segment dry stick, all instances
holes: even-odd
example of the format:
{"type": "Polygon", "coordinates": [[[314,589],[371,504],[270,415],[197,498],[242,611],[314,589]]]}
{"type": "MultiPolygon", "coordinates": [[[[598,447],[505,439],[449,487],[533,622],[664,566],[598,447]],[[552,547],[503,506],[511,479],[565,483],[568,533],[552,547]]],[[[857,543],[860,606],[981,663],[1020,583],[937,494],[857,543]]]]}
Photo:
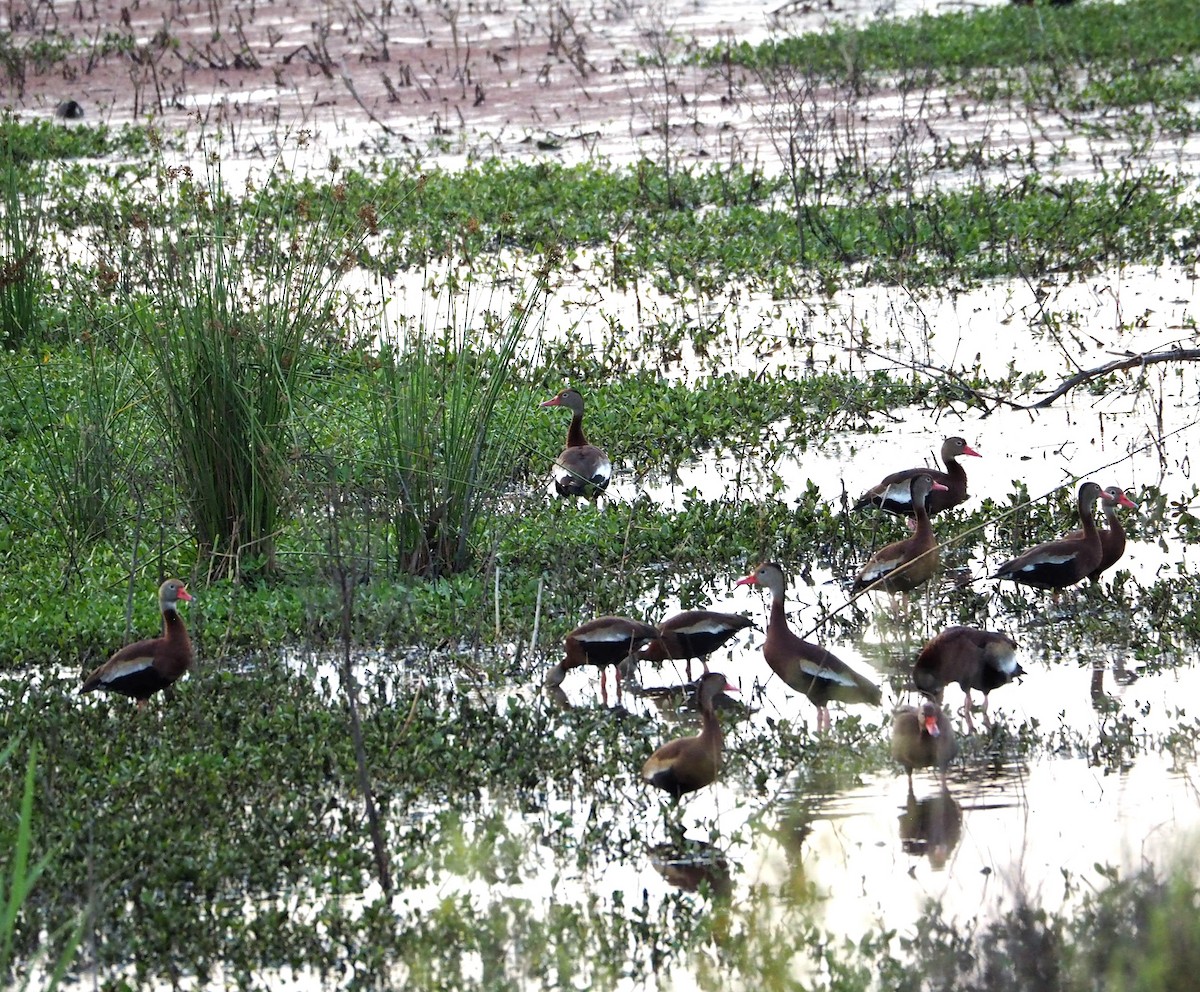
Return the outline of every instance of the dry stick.
{"type": "MultiPolygon", "coordinates": [[[[937,375],[951,379],[962,389],[976,399],[1004,405],[1017,410],[1045,409],[1078,385],[1117,371],[1171,361],[1200,361],[1200,349],[1173,348],[1169,351],[1131,354],[1094,368],[1080,371],[1062,382],[1059,386],[1046,396],[1032,404],[1024,404],[1008,398],[984,393],[969,384],[964,376],[952,370],[922,362],[905,361],[863,345],[859,345],[847,350],[867,353],[890,362],[899,367],[931,375],[937,375]]],[[[989,409],[983,416],[991,414],[989,409]]]]}
{"type": "Polygon", "coordinates": [[[371,121],[378,126],[388,135],[395,136],[396,132],[380,120],[376,115],[364,102],[357,92],[344,59],[339,64],[341,78],[348,91],[371,121]]]}
{"type": "Polygon", "coordinates": [[[399,736],[403,737],[407,732],[413,721],[420,696],[424,686],[423,682],[419,682],[416,686],[410,710],[403,725],[400,729],[399,736]]]}
{"type": "MultiPolygon", "coordinates": [[[[1096,467],[1082,475],[1074,476],[1068,481],[1039,496],[1028,499],[981,523],[944,541],[913,559],[913,563],[928,554],[956,543],[1028,507],[1049,497],[1067,486],[1071,486],[1087,476],[1093,476],[1130,459],[1133,455],[1156,446],[1162,441],[1193,427],[1200,422],[1199,417],[1166,434],[1157,436],[1107,463],[1096,467]]],[[[830,618],[842,612],[863,596],[875,590],[894,573],[888,573],[850,596],[845,603],[823,616],[822,620],[806,632],[802,639],[806,639],[821,629],[830,618]]],[[[911,562],[903,567],[908,568],[911,562]]]]}
{"type": "Polygon", "coordinates": [[[125,643],[129,643],[132,636],[132,617],[137,571],[138,549],[140,545],[140,537],[143,515],[144,501],[139,488],[137,493],[138,505],[133,536],[131,563],[125,615],[126,624],[125,635],[125,643]]]}
{"type": "Polygon", "coordinates": [[[1081,371],[1063,382],[1051,393],[1031,406],[1020,406],[1019,409],[1040,409],[1048,407],[1057,399],[1078,385],[1109,373],[1147,365],[1170,361],[1200,361],[1200,349],[1187,349],[1178,347],[1166,352],[1154,352],[1129,355],[1092,369],[1081,371]]]}
{"type": "Polygon", "coordinates": [[[535,605],[535,612],[532,633],[530,639],[530,652],[532,656],[536,648],[536,644],[538,639],[540,623],[540,617],[545,576],[543,574],[539,579],[536,596],[535,605]]]}

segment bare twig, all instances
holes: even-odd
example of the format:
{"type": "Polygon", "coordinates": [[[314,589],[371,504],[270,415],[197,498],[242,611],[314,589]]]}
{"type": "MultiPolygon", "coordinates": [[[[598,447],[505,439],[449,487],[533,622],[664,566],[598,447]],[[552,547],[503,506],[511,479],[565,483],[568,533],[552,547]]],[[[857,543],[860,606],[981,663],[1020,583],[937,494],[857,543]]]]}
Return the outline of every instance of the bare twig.
{"type": "Polygon", "coordinates": [[[1131,354],[1094,368],[1080,371],[1061,383],[1057,388],[1037,402],[1028,406],[1013,405],[1021,409],[1043,409],[1048,407],[1056,400],[1078,385],[1114,372],[1147,365],[1175,361],[1187,362],[1200,361],[1200,349],[1188,349],[1177,347],[1167,351],[1131,354]]]}

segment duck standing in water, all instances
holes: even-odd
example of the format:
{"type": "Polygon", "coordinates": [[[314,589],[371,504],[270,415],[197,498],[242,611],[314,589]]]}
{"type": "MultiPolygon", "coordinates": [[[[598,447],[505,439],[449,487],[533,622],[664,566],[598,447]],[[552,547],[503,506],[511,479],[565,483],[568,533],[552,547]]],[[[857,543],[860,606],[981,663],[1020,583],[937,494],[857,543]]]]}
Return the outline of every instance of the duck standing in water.
{"type": "Polygon", "coordinates": [[[79,690],[81,694],[99,690],[121,694],[138,700],[138,709],[142,709],[150,696],[172,685],[187,672],[194,660],[193,649],[185,626],[177,611],[177,602],[193,600],[182,581],[172,578],[162,583],[159,589],[159,602],[163,625],[162,635],[156,638],[141,640],[120,649],[106,662],[91,672],[85,679],[79,690]]]}
{"type": "Polygon", "coordinates": [[[698,735],[673,740],[661,746],[647,759],[642,768],[643,781],[667,792],[677,800],[684,794],[698,790],[712,783],[717,778],[722,761],[723,733],[714,709],[714,701],[722,691],[737,691],[721,673],[707,673],[698,681],[697,704],[701,715],[702,729],[698,735]]]}
{"type": "Polygon", "coordinates": [[[604,450],[588,442],[583,431],[584,402],[581,394],[575,389],[565,388],[554,397],[540,404],[543,408],[559,406],[569,409],[572,413],[565,446],[555,461],[552,472],[555,489],[560,496],[596,498],[607,489],[612,477],[612,463],[604,450]]]}

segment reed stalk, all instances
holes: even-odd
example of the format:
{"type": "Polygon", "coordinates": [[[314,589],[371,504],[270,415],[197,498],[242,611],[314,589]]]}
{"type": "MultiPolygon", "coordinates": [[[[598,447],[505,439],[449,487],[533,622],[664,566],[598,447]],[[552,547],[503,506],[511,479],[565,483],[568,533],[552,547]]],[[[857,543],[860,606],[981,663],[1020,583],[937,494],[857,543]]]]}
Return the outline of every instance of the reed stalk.
{"type": "Polygon", "coordinates": [[[42,224],[41,194],[44,169],[31,170],[28,162],[20,162],[7,150],[0,148],[0,344],[10,348],[38,341],[43,334],[39,314],[39,304],[44,288],[44,262],[40,244],[42,224]]]}
{"type": "MultiPolygon", "coordinates": [[[[30,749],[15,823],[0,830],[0,923],[0,984],[5,988],[25,990],[31,987],[33,976],[32,962],[22,959],[20,976],[15,975],[18,955],[17,944],[23,910],[38,880],[49,864],[49,856],[33,861],[35,779],[37,764],[37,746],[30,749]]],[[[48,992],[58,986],[79,945],[82,928],[80,919],[55,936],[66,938],[57,957],[48,967],[42,967],[42,987],[48,992]]],[[[0,753],[0,768],[6,767],[18,744],[14,739],[0,753]]]]}
{"type": "Polygon", "coordinates": [[[423,317],[412,322],[381,353],[373,399],[374,433],[380,439],[383,480],[392,527],[401,550],[400,567],[403,572],[434,577],[463,570],[472,562],[471,537],[500,503],[522,435],[529,404],[501,402],[511,393],[521,345],[536,348],[539,338],[526,338],[531,315],[540,311],[546,287],[539,281],[504,319],[488,312],[482,318],[483,328],[468,327],[465,320],[449,319],[439,333],[423,317]]]}
{"type": "Polygon", "coordinates": [[[177,229],[152,235],[147,260],[150,295],[133,310],[138,343],[149,351],[153,377],[146,390],[159,415],[199,550],[212,575],[273,573],[276,566],[276,537],[285,515],[286,490],[296,450],[295,411],[318,350],[313,342],[338,324],[334,309],[341,269],[334,263],[358,242],[350,225],[331,217],[313,218],[301,228],[286,222],[280,197],[252,196],[235,204],[218,173],[201,185],[186,177],[175,190],[170,207],[181,223],[177,229]],[[295,231],[281,241],[280,230],[295,231]]]}

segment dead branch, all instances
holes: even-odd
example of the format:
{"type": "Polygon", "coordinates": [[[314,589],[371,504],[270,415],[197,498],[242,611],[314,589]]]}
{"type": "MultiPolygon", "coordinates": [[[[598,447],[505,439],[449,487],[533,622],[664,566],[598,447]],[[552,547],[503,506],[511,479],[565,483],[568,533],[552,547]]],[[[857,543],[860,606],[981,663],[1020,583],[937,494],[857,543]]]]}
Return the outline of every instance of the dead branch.
{"type": "Polygon", "coordinates": [[[1130,354],[1095,368],[1080,371],[1062,382],[1057,388],[1034,404],[1019,407],[1023,409],[1043,409],[1048,407],[1056,400],[1077,386],[1081,384],[1117,371],[1165,362],[1178,361],[1200,361],[1200,349],[1188,349],[1177,347],[1166,351],[1134,354],[1130,354]]]}
{"type": "Polygon", "coordinates": [[[984,416],[991,412],[988,403],[1020,410],[1044,409],[1079,385],[1118,371],[1171,361],[1188,362],[1200,361],[1200,350],[1176,347],[1163,351],[1143,353],[1130,353],[1098,367],[1082,370],[1063,381],[1052,391],[1034,403],[1021,403],[1011,399],[982,392],[970,384],[966,378],[952,369],[916,361],[905,361],[863,345],[855,345],[851,350],[885,359],[897,366],[928,375],[950,379],[966,394],[985,406],[984,416]]]}

